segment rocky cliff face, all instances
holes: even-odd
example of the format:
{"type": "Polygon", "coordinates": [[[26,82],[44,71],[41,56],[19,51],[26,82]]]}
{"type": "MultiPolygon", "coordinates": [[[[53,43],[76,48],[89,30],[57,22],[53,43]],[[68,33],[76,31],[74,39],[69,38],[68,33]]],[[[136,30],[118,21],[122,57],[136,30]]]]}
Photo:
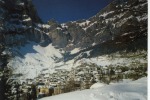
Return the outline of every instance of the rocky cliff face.
{"type": "MultiPolygon", "coordinates": [[[[141,49],[146,49],[147,47],[147,0],[114,0],[114,1],[94,16],[86,20],[82,20],[65,23],[60,25],[56,23],[52,30],[50,30],[49,35],[51,37],[53,45],[60,47],[62,47],[66,50],[69,51],[75,48],[79,48],[79,47],[83,49],[88,48],[95,48],[93,47],[100,48],[105,48],[106,50],[113,49],[112,51],[121,50],[135,50],[140,48],[141,49]],[[101,47],[99,47],[95,45],[99,45],[101,47]]],[[[51,21],[48,23],[53,26],[51,21]]]]}
{"type": "Polygon", "coordinates": [[[47,35],[46,35],[44,31],[42,31],[43,26],[40,26],[41,21],[36,12],[36,11],[33,6],[31,0],[1,0],[0,3],[0,11],[2,12],[0,16],[1,16],[0,23],[1,21],[1,40],[4,40],[2,41],[6,43],[4,44],[11,46],[15,45],[16,46],[20,45],[24,45],[28,40],[37,42],[43,44],[49,43],[50,41],[50,40],[47,35]]]}
{"type": "MultiPolygon", "coordinates": [[[[45,46],[52,42],[55,47],[64,49],[64,50],[69,52],[75,48],[80,48],[81,51],[73,55],[73,57],[85,51],[90,50],[91,56],[97,56],[98,54],[102,54],[116,52],[122,50],[131,51],[135,51],[139,49],[143,49],[147,50],[147,0],[115,0],[97,14],[94,16],[86,20],[81,20],[60,24],[53,20],[50,21],[46,24],[42,24],[40,19],[37,14],[32,4],[31,0],[0,0],[0,42],[12,46],[24,45],[28,41],[34,41],[38,43],[43,46],[45,46]]],[[[89,56],[83,54],[85,58],[89,56]]]]}

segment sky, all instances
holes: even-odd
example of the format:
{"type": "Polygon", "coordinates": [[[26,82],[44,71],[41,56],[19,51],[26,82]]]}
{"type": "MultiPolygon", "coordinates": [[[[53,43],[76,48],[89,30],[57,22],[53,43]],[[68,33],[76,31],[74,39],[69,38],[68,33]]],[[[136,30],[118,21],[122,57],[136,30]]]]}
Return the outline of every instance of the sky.
{"type": "Polygon", "coordinates": [[[51,19],[54,19],[60,23],[64,23],[65,22],[78,20],[83,19],[87,19],[93,16],[98,13],[101,9],[108,5],[112,0],[33,0],[33,2],[37,10],[38,14],[43,21],[46,22],[51,19]]]}

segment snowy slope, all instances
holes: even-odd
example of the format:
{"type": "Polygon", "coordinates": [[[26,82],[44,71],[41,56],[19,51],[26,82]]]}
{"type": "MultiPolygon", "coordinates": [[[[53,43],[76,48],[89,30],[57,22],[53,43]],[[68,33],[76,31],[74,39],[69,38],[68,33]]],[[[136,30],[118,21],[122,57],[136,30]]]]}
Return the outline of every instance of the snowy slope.
{"type": "MultiPolygon", "coordinates": [[[[25,79],[30,78],[32,79],[36,77],[43,72],[40,72],[45,69],[47,69],[48,70],[44,73],[51,73],[55,72],[55,69],[63,69],[70,70],[80,65],[85,63],[89,64],[93,63],[99,66],[103,66],[104,67],[108,65],[125,65],[127,66],[134,61],[147,62],[147,60],[142,59],[144,58],[137,57],[133,59],[133,58],[126,57],[128,58],[122,57],[114,57],[113,59],[107,55],[100,56],[93,58],[85,58],[77,60],[76,59],[80,57],[82,54],[82,53],[80,54],[73,59],[64,62],[64,58],[62,54],[64,53],[64,51],[56,48],[50,44],[46,47],[42,47],[36,43],[32,42],[29,42],[28,44],[19,48],[13,48],[13,49],[15,56],[9,63],[9,66],[12,66],[14,69],[14,74],[20,74],[20,72],[23,76],[19,78],[25,79]]],[[[80,49],[76,49],[71,52],[71,54],[72,54],[79,50],[80,49]]],[[[83,53],[87,53],[87,55],[90,55],[89,51],[85,51],[87,52],[83,52],[83,53]]]]}
{"type": "Polygon", "coordinates": [[[94,84],[89,88],[92,89],[99,88],[107,85],[103,83],[96,83],[94,84]]]}
{"type": "Polygon", "coordinates": [[[147,78],[145,77],[143,78],[132,82],[126,83],[118,83],[110,85],[105,86],[95,89],[86,90],[73,92],[71,93],[67,93],[55,96],[49,97],[47,97],[39,100],[147,100],[147,78]]]}
{"type": "Polygon", "coordinates": [[[18,56],[17,56],[13,59],[12,60],[9,64],[11,67],[12,65],[14,69],[16,69],[14,73],[17,74],[17,73],[21,73],[25,76],[22,78],[33,78],[37,76],[35,75],[38,75],[42,69],[50,68],[48,69],[51,71],[52,71],[54,64],[53,66],[54,62],[58,59],[56,58],[60,58],[63,56],[61,55],[59,50],[54,48],[51,44],[46,47],[42,47],[39,45],[33,42],[30,43],[23,47],[19,48],[13,48],[13,49],[18,56]]]}

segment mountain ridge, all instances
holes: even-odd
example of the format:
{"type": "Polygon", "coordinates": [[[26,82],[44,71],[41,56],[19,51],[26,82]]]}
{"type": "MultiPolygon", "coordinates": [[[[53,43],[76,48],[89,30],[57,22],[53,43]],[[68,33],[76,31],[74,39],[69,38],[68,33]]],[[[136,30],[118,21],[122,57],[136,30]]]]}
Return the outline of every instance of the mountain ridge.
{"type": "MultiPolygon", "coordinates": [[[[51,70],[51,72],[58,68],[64,68],[69,70],[85,63],[91,63],[93,62],[99,66],[102,64],[107,63],[102,60],[103,58],[111,64],[110,58],[106,56],[109,55],[120,52],[119,54],[126,53],[130,53],[143,52],[141,51],[147,52],[147,0],[132,0],[120,2],[117,0],[115,0],[97,14],[94,16],[86,20],[81,20],[60,24],[53,20],[48,21],[47,24],[43,24],[40,20],[32,4],[31,0],[28,0],[29,5],[23,0],[19,0],[19,4],[16,1],[12,2],[14,9],[7,8],[4,0],[0,0],[0,4],[4,12],[4,14],[0,16],[6,20],[1,20],[1,28],[1,43],[5,43],[10,49],[5,51],[7,53],[11,52],[14,58],[9,64],[9,66],[13,66],[14,69],[16,69],[14,73],[17,74],[21,72],[26,76],[27,72],[30,78],[36,77],[35,73],[41,74],[39,73],[43,68],[47,68],[51,70]],[[36,66],[38,71],[36,73],[35,71],[36,66]],[[102,59],[98,60],[96,59],[102,57],[102,59]],[[19,70],[24,68],[23,72],[19,70]],[[57,54],[53,53],[57,50],[57,54]],[[6,17],[8,13],[9,17],[6,17]],[[23,50],[25,48],[26,52],[23,50]],[[31,10],[28,9],[31,8],[31,10]]],[[[115,64],[119,63],[114,58],[115,64]]],[[[6,0],[9,2],[14,0],[6,0]]],[[[124,62],[127,64],[128,60],[124,62]]],[[[140,59],[146,59],[145,57],[140,59]]],[[[130,63],[136,59],[132,60],[130,63]]],[[[137,58],[138,60],[141,58],[137,58]]]]}
{"type": "MultiPolygon", "coordinates": [[[[101,43],[104,41],[109,40],[124,33],[130,33],[130,30],[133,29],[133,31],[137,29],[137,30],[139,30],[138,27],[142,27],[145,28],[145,26],[140,25],[142,26],[133,25],[132,23],[139,23],[137,20],[138,20],[138,16],[142,16],[138,14],[134,16],[130,13],[132,12],[136,13],[137,13],[136,11],[134,12],[134,8],[133,11],[130,9],[129,11],[129,7],[125,8],[124,7],[129,6],[131,6],[133,9],[136,5],[137,7],[138,4],[134,4],[139,0],[136,0],[135,2],[131,1],[134,3],[128,2],[129,3],[123,2],[124,6],[116,8],[113,9],[117,9],[114,11],[112,11],[113,10],[111,6],[116,7],[114,3],[118,0],[114,0],[114,2],[113,2],[106,7],[96,15],[82,22],[78,21],[69,22],[65,24],[62,24],[62,26],[57,25],[59,30],[56,31],[59,31],[54,33],[58,34],[58,35],[54,36],[52,35],[54,34],[52,31],[52,34],[50,30],[49,34],[52,40],[53,45],[57,46],[61,45],[62,42],[59,43],[58,40],[56,44],[55,39],[57,39],[57,37],[56,36],[59,38],[59,33],[60,35],[63,34],[63,33],[68,35],[66,36],[62,36],[62,39],[64,39],[64,41],[62,40],[64,43],[65,44],[64,47],[68,44],[78,47],[78,45],[82,47],[88,47],[92,45],[94,43],[101,43]],[[118,23],[115,22],[119,20],[124,19],[126,23],[122,22],[125,24],[123,25],[117,26],[120,23],[116,22],[118,23]],[[118,19],[118,15],[113,15],[114,12],[116,13],[117,12],[121,15],[119,17],[118,19]],[[117,11],[121,8],[124,11],[120,12],[117,11]],[[125,18],[123,18],[125,13],[128,13],[125,18]],[[113,18],[112,20],[111,16],[116,16],[116,18],[113,18]],[[86,31],[85,29],[84,31],[86,25],[87,27],[86,31]],[[82,43],[77,43],[80,41],[82,43]],[[89,24],[88,26],[85,24],[89,24]],[[134,5],[133,8],[132,5],[133,5],[134,5]],[[108,13],[106,12],[107,10],[108,12],[108,13]],[[103,16],[104,14],[106,16],[103,16]],[[115,25],[116,23],[116,26],[114,26],[115,25]],[[131,24],[129,25],[126,24],[131,24]],[[66,40],[69,39],[68,41],[66,40]],[[130,4],[131,3],[131,5],[128,4],[130,4]],[[116,21],[114,21],[115,19],[116,21]],[[133,22],[131,23],[129,22],[133,22]],[[134,29],[135,27],[136,29],[134,29]],[[103,15],[102,14],[103,12],[103,15]],[[110,16],[107,16],[108,15],[110,16]],[[125,28],[127,29],[124,29],[125,28]],[[64,31],[66,32],[63,32],[64,31]],[[93,38],[90,38],[91,37],[93,38]],[[69,43],[70,42],[72,43],[69,43]]],[[[145,5],[141,9],[145,9],[146,6],[144,1],[140,4],[143,5],[145,5]]],[[[142,23],[146,25],[146,21],[145,19],[142,23]]],[[[146,12],[142,12],[142,13],[143,14],[147,13],[146,12]]],[[[142,15],[144,18],[144,16],[147,17],[145,16],[147,15],[142,15]]],[[[139,9],[139,13],[141,13],[139,9]]],[[[71,48],[71,46],[68,47],[71,48]]]]}

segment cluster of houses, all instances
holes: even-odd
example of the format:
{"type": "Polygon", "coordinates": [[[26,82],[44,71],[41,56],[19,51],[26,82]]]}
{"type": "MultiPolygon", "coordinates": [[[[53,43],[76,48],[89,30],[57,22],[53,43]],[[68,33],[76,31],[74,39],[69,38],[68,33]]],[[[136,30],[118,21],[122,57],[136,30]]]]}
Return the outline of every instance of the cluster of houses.
{"type": "Polygon", "coordinates": [[[144,76],[147,76],[147,63],[140,63],[134,62],[129,66],[111,66],[113,65],[102,67],[103,66],[98,66],[94,64],[83,64],[75,68],[72,68],[71,71],[68,71],[64,69],[56,69],[54,73],[50,74],[48,70],[49,69],[45,69],[34,79],[27,79],[25,85],[26,83],[26,88],[29,88],[32,84],[35,84],[36,86],[36,93],[39,98],[45,96],[50,96],[68,92],[78,90],[89,89],[91,85],[92,85],[97,82],[102,82],[108,84],[111,82],[117,82],[122,80],[123,79],[129,79],[127,78],[133,79],[137,79],[144,76]],[[29,87],[27,87],[28,85],[29,87]]]}

